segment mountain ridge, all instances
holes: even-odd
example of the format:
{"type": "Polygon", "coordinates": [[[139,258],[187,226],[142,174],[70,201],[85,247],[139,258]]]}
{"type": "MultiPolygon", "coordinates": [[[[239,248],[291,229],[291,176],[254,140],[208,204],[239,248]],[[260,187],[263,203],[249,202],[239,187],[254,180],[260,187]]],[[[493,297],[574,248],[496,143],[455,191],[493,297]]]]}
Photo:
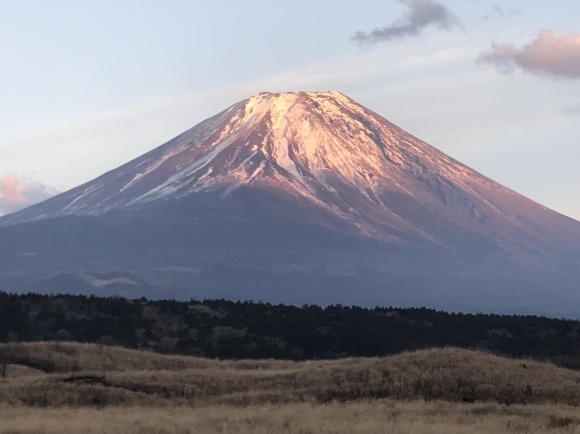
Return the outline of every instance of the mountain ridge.
{"type": "MultiPolygon", "coordinates": [[[[291,293],[290,281],[299,275],[295,285],[313,285],[326,294],[344,269],[349,271],[354,286],[358,280],[366,285],[364,300],[384,301],[398,290],[403,301],[406,287],[416,304],[422,283],[408,283],[440,279],[440,290],[451,298],[450,289],[472,284],[484,292],[506,287],[513,305],[531,286],[542,301],[551,294],[549,286],[555,283],[565,299],[576,299],[580,264],[580,223],[537,204],[460,163],[335,90],[330,92],[261,93],[237,103],[200,123],[161,146],[85,184],[46,201],[0,219],[0,234],[13,236],[16,250],[5,252],[4,258],[12,263],[25,263],[25,258],[14,259],[10,253],[37,250],[33,242],[15,236],[20,222],[60,252],[59,239],[67,238],[67,227],[58,223],[66,216],[77,216],[80,237],[100,236],[96,245],[84,247],[73,239],[61,258],[50,259],[61,272],[84,272],[103,260],[105,269],[128,266],[129,258],[112,259],[111,248],[134,258],[132,272],[142,258],[145,269],[172,257],[175,265],[208,268],[221,264],[239,271],[239,278],[219,285],[220,273],[208,277],[188,276],[186,286],[197,284],[242,298],[252,293],[248,270],[258,273],[259,294],[267,294],[267,285],[279,285],[291,293]],[[149,245],[139,238],[155,240],[149,245]],[[138,244],[142,251],[130,250],[138,244]]],[[[338,292],[349,294],[346,286],[338,292]]]]}
{"type": "MultiPolygon", "coordinates": [[[[223,199],[250,183],[258,183],[260,177],[268,179],[261,186],[267,188],[278,181],[287,192],[303,197],[347,220],[354,220],[363,234],[369,227],[361,222],[352,206],[336,197],[344,194],[327,181],[338,173],[342,176],[337,181],[342,188],[356,189],[367,198],[365,206],[374,203],[373,211],[388,214],[394,225],[405,226],[407,221],[382,201],[380,187],[389,186],[391,191],[413,195],[418,192],[403,184],[400,174],[386,174],[384,162],[390,163],[387,169],[403,169],[412,174],[415,181],[423,181],[445,205],[463,206],[477,218],[484,220],[490,212],[497,211],[467,180],[478,180],[478,187],[487,186],[513,196],[517,194],[429,146],[338,92],[261,93],[233,105],[159,147],[92,181],[58,196],[63,203],[60,210],[29,215],[35,209],[42,210],[45,205],[38,205],[0,219],[3,224],[33,220],[70,214],[81,215],[100,215],[112,210],[143,205],[168,197],[183,197],[200,191],[219,190],[223,199]],[[334,135],[359,144],[368,154],[361,157],[352,146],[328,146],[328,128],[310,128],[324,116],[326,123],[335,124],[344,119],[344,109],[350,110],[350,120],[345,121],[346,128],[336,127],[338,131],[334,135]],[[111,183],[120,191],[106,194],[104,204],[95,199],[97,191],[102,189],[111,183]],[[288,143],[288,117],[298,122],[292,143],[288,143]],[[465,198],[465,192],[473,193],[482,203],[478,206],[465,198]],[[377,119],[388,123],[387,131],[377,131],[377,119]],[[464,203],[453,204],[453,195],[460,196],[464,203]],[[346,157],[355,158],[358,165],[347,164],[346,157]],[[417,154],[432,163],[417,162],[417,154]],[[245,132],[245,145],[237,143],[245,132]],[[178,160],[172,165],[166,164],[167,160],[178,160]],[[222,173],[213,173],[218,166],[222,173]],[[377,180],[377,172],[384,178],[377,180]],[[224,162],[220,158],[231,158],[224,162]]],[[[422,231],[415,224],[414,231],[422,231]]],[[[363,205],[359,196],[357,205],[363,205]]]]}

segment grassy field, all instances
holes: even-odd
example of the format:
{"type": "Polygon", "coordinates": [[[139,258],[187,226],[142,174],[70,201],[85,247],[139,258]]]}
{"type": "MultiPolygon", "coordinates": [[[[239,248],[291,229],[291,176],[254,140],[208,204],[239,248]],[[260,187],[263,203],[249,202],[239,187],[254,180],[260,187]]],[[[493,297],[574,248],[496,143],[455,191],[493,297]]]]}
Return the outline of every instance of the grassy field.
{"type": "Polygon", "coordinates": [[[267,360],[259,361],[220,361],[189,357],[171,356],[97,345],[65,343],[0,344],[0,374],[5,367],[4,377],[0,378],[0,434],[105,433],[381,433],[496,433],[504,432],[533,433],[580,433],[580,373],[533,361],[507,359],[479,352],[449,348],[418,351],[381,358],[353,358],[340,360],[296,362],[267,360]]]}
{"type": "Polygon", "coordinates": [[[548,405],[510,406],[491,404],[464,404],[440,402],[378,400],[358,402],[318,404],[296,403],[280,405],[269,404],[245,406],[213,406],[198,408],[179,407],[161,408],[145,408],[141,407],[96,409],[88,408],[45,409],[16,407],[0,407],[1,434],[74,434],[81,432],[87,434],[187,434],[242,433],[335,434],[358,433],[362,434],[395,433],[421,434],[530,433],[580,433],[580,419],[577,408],[548,405]]]}

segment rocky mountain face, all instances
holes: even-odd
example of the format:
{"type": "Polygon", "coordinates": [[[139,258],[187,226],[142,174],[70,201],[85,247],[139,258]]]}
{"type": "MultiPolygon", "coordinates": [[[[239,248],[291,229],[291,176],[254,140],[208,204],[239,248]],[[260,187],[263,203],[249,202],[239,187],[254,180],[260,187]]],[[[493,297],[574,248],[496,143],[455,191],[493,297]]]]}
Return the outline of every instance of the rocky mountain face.
{"type": "Polygon", "coordinates": [[[580,315],[580,223],[547,209],[468,168],[343,95],[333,92],[261,93],[232,106],[150,152],[83,185],[22,211],[0,218],[0,283],[5,288],[128,294],[161,297],[221,297],[301,303],[424,305],[448,309],[580,315]]]}

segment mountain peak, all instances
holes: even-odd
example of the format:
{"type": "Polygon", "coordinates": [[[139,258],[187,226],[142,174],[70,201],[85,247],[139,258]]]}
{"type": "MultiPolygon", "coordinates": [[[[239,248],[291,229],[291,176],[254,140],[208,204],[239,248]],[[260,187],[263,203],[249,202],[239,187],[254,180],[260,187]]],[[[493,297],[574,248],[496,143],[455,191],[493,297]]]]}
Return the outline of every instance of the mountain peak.
{"type": "Polygon", "coordinates": [[[305,96],[311,98],[319,98],[338,97],[349,98],[337,90],[331,90],[329,91],[305,91],[289,92],[291,91],[283,92],[260,92],[248,98],[248,100],[252,100],[257,98],[268,97],[274,98],[283,97],[289,98],[294,97],[305,96]]]}
{"type": "Polygon", "coordinates": [[[358,232],[367,235],[380,235],[391,239],[392,235],[374,227],[378,218],[382,225],[393,227],[403,225],[413,232],[425,233],[422,229],[404,221],[381,197],[388,192],[412,190],[417,173],[433,171],[433,176],[441,170],[434,165],[449,166],[453,161],[337,91],[323,92],[305,92],[259,93],[226,109],[158,148],[97,179],[46,202],[5,219],[12,222],[42,219],[66,214],[99,215],[118,209],[127,209],[153,204],[159,200],[178,199],[202,192],[213,192],[223,200],[241,189],[248,188],[279,193],[309,204],[320,211],[349,224],[358,232]],[[429,156],[428,167],[417,160],[429,156]],[[363,215],[370,212],[372,218],[363,215]]]}
{"type": "MultiPolygon", "coordinates": [[[[480,234],[505,232],[507,227],[524,231],[526,235],[518,240],[539,237],[538,233],[522,222],[554,222],[561,217],[481,175],[411,135],[337,91],[325,92],[262,92],[235,104],[150,152],[90,182],[42,203],[1,219],[0,223],[7,224],[67,215],[102,215],[114,210],[129,210],[193,197],[200,194],[212,195],[223,203],[242,192],[280,197],[309,210],[304,217],[319,224],[385,240],[396,241],[411,236],[434,242],[442,237],[442,227],[449,233],[458,228],[480,234]]],[[[503,236],[513,242],[510,234],[503,236]]]]}
{"type": "Polygon", "coordinates": [[[101,271],[129,270],[153,285],[195,288],[197,296],[245,298],[325,303],[408,304],[437,306],[447,308],[497,306],[499,299],[519,308],[522,300],[535,300],[529,306],[542,313],[546,304],[577,305],[580,262],[580,224],[535,203],[463,165],[337,91],[260,93],[233,105],[155,149],[87,183],[34,206],[0,218],[0,226],[50,219],[20,228],[0,228],[5,240],[0,251],[0,264],[9,276],[28,276],[35,265],[37,278],[46,280],[47,270],[60,270],[59,287],[79,285],[79,278],[66,274],[96,267],[101,271]],[[71,215],[82,218],[58,218],[71,215]]]}

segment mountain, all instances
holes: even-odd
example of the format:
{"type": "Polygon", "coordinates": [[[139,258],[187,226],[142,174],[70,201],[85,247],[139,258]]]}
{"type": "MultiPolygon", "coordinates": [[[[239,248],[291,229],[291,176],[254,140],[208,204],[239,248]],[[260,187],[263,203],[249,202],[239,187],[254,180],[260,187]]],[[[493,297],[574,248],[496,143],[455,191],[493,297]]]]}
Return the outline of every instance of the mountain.
{"type": "Polygon", "coordinates": [[[320,303],[422,305],[451,309],[580,315],[580,223],[539,205],[459,163],[338,92],[261,93],[232,106],[146,154],[87,183],[34,206],[0,218],[0,285],[21,289],[55,290],[55,280],[72,292],[81,280],[96,292],[109,285],[93,286],[97,275],[124,275],[124,293],[149,296],[246,298],[299,303],[320,303]]]}

